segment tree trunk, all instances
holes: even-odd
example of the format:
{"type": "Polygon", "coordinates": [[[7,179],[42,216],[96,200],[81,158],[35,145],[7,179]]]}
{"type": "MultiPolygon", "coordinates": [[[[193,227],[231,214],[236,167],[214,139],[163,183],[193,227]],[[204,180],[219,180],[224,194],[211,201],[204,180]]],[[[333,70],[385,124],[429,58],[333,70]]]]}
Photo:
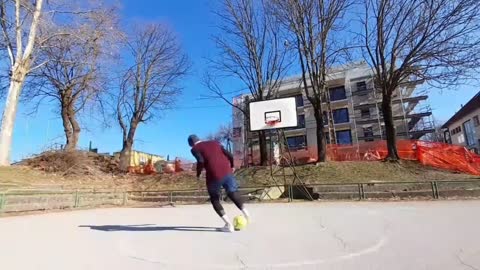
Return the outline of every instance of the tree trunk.
{"type": "Polygon", "coordinates": [[[62,97],[61,108],[62,124],[63,124],[66,142],[64,149],[66,151],[75,151],[77,148],[81,129],[76,117],[74,106],[74,102],[71,101],[71,97],[66,97],[69,95],[62,97]]]}
{"type": "Polygon", "coordinates": [[[120,170],[125,172],[129,169],[128,168],[130,165],[131,152],[132,150],[133,142],[125,141],[124,143],[123,141],[123,146],[121,151],[120,154],[120,162],[119,164],[120,170]]]}
{"type": "Polygon", "coordinates": [[[266,140],[266,136],[265,131],[259,131],[258,133],[259,139],[260,157],[260,165],[263,166],[267,166],[268,164],[268,157],[266,140]]]}
{"type": "Polygon", "coordinates": [[[127,171],[131,161],[131,152],[133,147],[134,139],[136,131],[138,124],[136,121],[132,120],[129,129],[127,137],[124,139],[122,149],[120,153],[120,162],[119,166],[121,170],[125,172],[127,171]]]}
{"type": "Polygon", "coordinates": [[[386,160],[391,161],[398,161],[399,159],[396,143],[396,132],[393,117],[392,107],[391,102],[391,96],[383,94],[382,103],[382,110],[384,119],[387,144],[388,156],[387,154],[386,160]]]}
{"type": "Polygon", "coordinates": [[[73,129],[72,140],[72,146],[73,150],[77,149],[79,138],[81,130],[80,126],[76,118],[75,110],[74,109],[72,104],[72,107],[69,108],[69,118],[71,125],[73,129]]]}
{"type": "Polygon", "coordinates": [[[18,105],[18,101],[22,88],[25,77],[25,73],[17,71],[19,68],[14,68],[13,75],[11,79],[7,97],[4,109],[4,113],[2,118],[2,122],[0,130],[0,166],[10,166],[10,161],[12,138],[18,105]]]}
{"type": "Polygon", "coordinates": [[[324,129],[323,119],[323,115],[320,110],[314,107],[313,106],[314,111],[314,115],[316,122],[317,152],[317,162],[325,162],[326,160],[326,141],[324,132],[323,127],[324,129]]]}
{"type": "Polygon", "coordinates": [[[68,110],[63,105],[61,111],[62,120],[62,124],[63,124],[66,141],[66,143],[64,149],[66,151],[71,151],[75,149],[74,145],[73,144],[73,130],[68,113],[68,110]]]}

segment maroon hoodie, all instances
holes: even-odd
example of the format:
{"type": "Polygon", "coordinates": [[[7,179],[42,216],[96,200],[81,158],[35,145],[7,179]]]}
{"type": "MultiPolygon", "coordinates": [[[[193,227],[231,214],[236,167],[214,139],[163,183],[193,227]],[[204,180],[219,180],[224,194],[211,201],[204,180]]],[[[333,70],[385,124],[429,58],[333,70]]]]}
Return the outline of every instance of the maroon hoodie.
{"type": "Polygon", "coordinates": [[[232,154],[227,151],[223,147],[219,142],[215,141],[200,141],[193,146],[191,151],[193,155],[197,160],[197,176],[200,176],[202,169],[205,168],[206,172],[206,177],[207,183],[213,181],[219,181],[228,175],[232,174],[232,169],[234,166],[233,158],[232,154]]]}

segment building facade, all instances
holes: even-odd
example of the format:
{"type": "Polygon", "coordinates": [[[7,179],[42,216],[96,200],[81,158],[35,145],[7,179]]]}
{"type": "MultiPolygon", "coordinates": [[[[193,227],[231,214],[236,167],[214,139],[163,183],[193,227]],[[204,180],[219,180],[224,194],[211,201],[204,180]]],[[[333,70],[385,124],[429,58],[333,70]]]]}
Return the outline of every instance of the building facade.
{"type": "MultiPolygon", "coordinates": [[[[129,166],[133,167],[138,166],[145,165],[150,161],[154,164],[160,161],[165,161],[166,159],[162,156],[143,152],[134,150],[133,150],[131,151],[130,152],[130,162],[129,166]]],[[[114,156],[119,158],[120,154],[120,152],[116,152],[115,154],[114,152],[114,156]]]]}
{"type": "Polygon", "coordinates": [[[446,122],[443,126],[445,142],[451,144],[463,146],[476,153],[480,153],[480,91],[464,106],[446,122]]]}
{"type": "MultiPolygon", "coordinates": [[[[330,101],[331,110],[327,110],[327,103],[321,105],[325,117],[324,130],[327,134],[334,133],[336,138],[336,142],[331,142],[327,135],[327,142],[342,145],[349,145],[385,139],[385,132],[381,110],[381,92],[374,91],[371,67],[364,63],[350,65],[330,72],[328,76],[328,94],[323,98],[330,101]],[[333,120],[334,125],[328,125],[329,118],[333,120]]],[[[397,134],[399,138],[419,139],[426,134],[435,131],[431,120],[431,111],[427,105],[419,106],[428,99],[428,95],[414,95],[416,85],[407,83],[398,88],[393,97],[392,107],[397,134]]],[[[316,125],[313,108],[305,95],[304,88],[299,77],[283,81],[278,93],[278,98],[289,97],[295,97],[297,101],[297,107],[298,127],[286,129],[285,134],[290,150],[299,151],[311,151],[316,148],[316,125]]],[[[247,159],[254,160],[258,146],[257,133],[248,131],[249,124],[248,120],[240,110],[234,108],[233,115],[234,136],[233,141],[233,149],[236,157],[241,164],[245,164],[247,159]]],[[[233,104],[246,108],[251,98],[247,94],[234,98],[233,104]]]]}

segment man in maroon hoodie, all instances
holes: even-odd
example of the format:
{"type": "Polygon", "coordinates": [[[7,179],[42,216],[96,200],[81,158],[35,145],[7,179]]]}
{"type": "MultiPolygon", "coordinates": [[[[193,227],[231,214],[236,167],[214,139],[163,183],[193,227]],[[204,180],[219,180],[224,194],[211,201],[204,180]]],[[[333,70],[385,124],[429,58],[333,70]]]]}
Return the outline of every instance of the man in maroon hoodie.
{"type": "Polygon", "coordinates": [[[243,201],[238,191],[238,186],[235,178],[233,174],[234,162],[232,154],[226,150],[224,148],[218,141],[200,141],[196,135],[190,135],[188,139],[189,145],[193,148],[191,149],[192,155],[197,159],[197,178],[199,178],[203,169],[206,169],[206,183],[209,196],[214,209],[226,224],[222,229],[223,231],[232,232],[234,228],[225,212],[225,211],[220,202],[220,193],[222,186],[226,191],[228,196],[242,212],[246,219],[250,222],[250,217],[248,211],[245,209],[243,201]]]}

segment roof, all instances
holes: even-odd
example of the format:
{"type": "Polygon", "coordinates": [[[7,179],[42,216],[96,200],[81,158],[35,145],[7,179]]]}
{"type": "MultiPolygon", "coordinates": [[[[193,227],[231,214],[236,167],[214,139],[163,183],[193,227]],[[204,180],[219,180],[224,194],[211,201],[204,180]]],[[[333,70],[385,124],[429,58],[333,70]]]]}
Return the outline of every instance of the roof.
{"type": "Polygon", "coordinates": [[[448,120],[442,127],[443,128],[447,128],[453,123],[462,118],[473,111],[479,108],[480,108],[480,92],[478,92],[473,98],[448,120]]]}

